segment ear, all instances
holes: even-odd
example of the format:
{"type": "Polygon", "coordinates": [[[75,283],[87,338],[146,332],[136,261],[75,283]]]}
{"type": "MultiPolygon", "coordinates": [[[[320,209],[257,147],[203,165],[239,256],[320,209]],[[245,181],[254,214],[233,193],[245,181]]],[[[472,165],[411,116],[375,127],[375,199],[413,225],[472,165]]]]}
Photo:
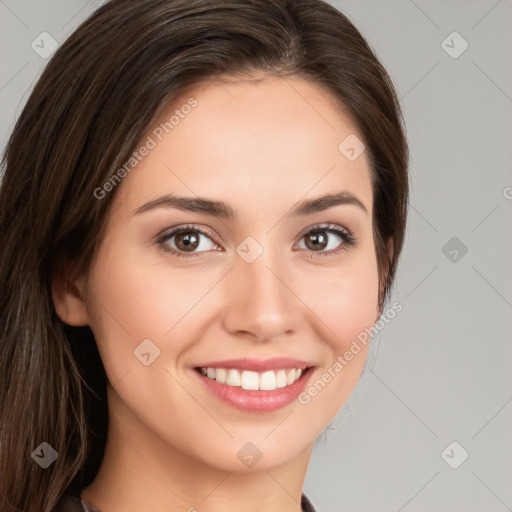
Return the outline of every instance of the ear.
{"type": "Polygon", "coordinates": [[[68,266],[61,262],[55,266],[53,274],[51,287],[53,303],[58,316],[64,323],[73,326],[80,326],[89,325],[89,317],[88,312],[84,298],[85,294],[84,279],[76,277],[70,272],[68,266]]]}

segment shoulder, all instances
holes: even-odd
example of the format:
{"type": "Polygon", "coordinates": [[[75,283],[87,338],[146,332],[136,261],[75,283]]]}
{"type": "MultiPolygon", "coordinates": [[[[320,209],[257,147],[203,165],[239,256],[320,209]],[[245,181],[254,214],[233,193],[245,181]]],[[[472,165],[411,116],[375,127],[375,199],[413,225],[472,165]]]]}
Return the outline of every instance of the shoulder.
{"type": "Polygon", "coordinates": [[[51,512],[83,512],[83,509],[81,505],[81,501],[78,495],[70,494],[64,494],[51,512]]]}

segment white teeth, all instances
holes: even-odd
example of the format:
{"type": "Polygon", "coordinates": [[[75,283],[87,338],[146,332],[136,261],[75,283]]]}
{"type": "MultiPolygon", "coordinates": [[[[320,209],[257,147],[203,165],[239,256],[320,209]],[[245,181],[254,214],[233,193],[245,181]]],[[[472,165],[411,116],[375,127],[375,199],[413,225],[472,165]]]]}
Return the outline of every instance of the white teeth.
{"type": "Polygon", "coordinates": [[[292,384],[299,379],[302,373],[301,369],[280,370],[276,371],[272,370],[260,373],[246,370],[242,371],[235,369],[211,368],[200,368],[201,373],[209,378],[230,386],[241,387],[247,390],[274,390],[277,388],[282,388],[292,384]]]}
{"type": "Polygon", "coordinates": [[[269,371],[262,373],[260,378],[259,379],[259,389],[264,390],[272,390],[276,389],[276,375],[274,371],[269,371]]]}
{"type": "Polygon", "coordinates": [[[285,370],[280,370],[277,372],[276,379],[276,387],[279,388],[285,387],[287,384],[287,376],[285,370]]]}
{"type": "Polygon", "coordinates": [[[257,372],[249,371],[243,371],[241,375],[241,388],[248,390],[259,390],[259,376],[257,372]]]}
{"type": "Polygon", "coordinates": [[[225,383],[227,378],[227,371],[224,369],[216,369],[216,374],[215,379],[219,382],[221,383],[225,383]]]}
{"type": "Polygon", "coordinates": [[[234,369],[228,369],[227,372],[226,384],[232,386],[241,386],[241,378],[240,373],[238,370],[234,369]]]}

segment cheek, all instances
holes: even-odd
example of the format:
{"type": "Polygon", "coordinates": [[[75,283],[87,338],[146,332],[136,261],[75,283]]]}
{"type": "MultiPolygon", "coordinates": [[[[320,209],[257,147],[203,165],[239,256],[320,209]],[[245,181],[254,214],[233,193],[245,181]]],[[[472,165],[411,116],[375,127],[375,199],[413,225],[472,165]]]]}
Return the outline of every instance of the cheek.
{"type": "Polygon", "coordinates": [[[106,370],[112,381],[120,377],[127,368],[140,365],[134,352],[144,340],[149,339],[156,347],[160,364],[166,359],[170,361],[174,360],[185,344],[187,338],[173,338],[171,344],[165,341],[172,338],[176,327],[181,325],[181,320],[204,292],[196,288],[188,273],[177,269],[172,269],[154,261],[147,262],[140,258],[140,250],[114,251],[114,243],[100,251],[90,279],[91,298],[88,305],[91,318],[91,326],[106,370]]]}
{"type": "MultiPolygon", "coordinates": [[[[199,460],[211,453],[210,464],[217,465],[221,451],[211,451],[211,443],[223,451],[225,460],[232,456],[233,444],[212,422],[208,437],[204,435],[204,425],[210,425],[211,420],[187,391],[187,378],[180,368],[190,362],[190,348],[196,344],[205,350],[204,340],[212,341],[226,335],[221,319],[233,313],[242,326],[249,311],[240,306],[240,302],[251,306],[251,283],[247,280],[242,287],[232,273],[223,278],[229,267],[181,266],[164,258],[144,258],[142,249],[117,251],[113,248],[101,252],[91,275],[91,285],[94,298],[89,302],[93,315],[92,327],[108,378],[130,411],[152,429],[184,450],[193,451],[199,460]],[[149,367],[143,365],[133,353],[144,339],[150,339],[161,353],[149,367]],[[186,412],[178,422],[173,412],[178,408],[186,412]],[[191,418],[201,418],[202,422],[194,423],[191,418]],[[238,296],[241,300],[233,301],[233,296],[238,296]]],[[[334,264],[305,262],[286,268],[284,281],[297,296],[297,300],[290,295],[291,313],[298,319],[295,336],[311,340],[311,354],[315,354],[322,366],[295,407],[297,414],[290,415],[294,435],[285,437],[261,435],[263,447],[284,460],[302,439],[313,439],[340,410],[355,386],[364,364],[367,349],[364,345],[350,361],[343,360],[342,372],[334,368],[339,356],[343,356],[364,328],[372,325],[376,318],[378,278],[373,250],[369,247],[355,252],[334,264]]],[[[242,441],[248,433],[245,421],[233,430],[242,441]]],[[[253,425],[254,432],[268,432],[268,425],[253,425]]],[[[283,296],[289,292],[285,286],[283,296]]]]}
{"type": "MultiPolygon", "coordinates": [[[[223,305],[234,304],[228,294],[251,293],[229,282],[234,278],[228,275],[223,283],[219,282],[226,270],[215,267],[205,268],[191,266],[169,265],[164,257],[144,257],[148,249],[131,249],[115,253],[117,242],[101,250],[92,274],[91,287],[93,297],[90,303],[93,320],[91,325],[106,369],[113,379],[121,377],[124,371],[135,363],[134,350],[147,338],[160,350],[159,363],[171,368],[177,365],[181,353],[200,340],[202,335],[223,312],[223,305]]],[[[323,351],[329,352],[329,357],[334,358],[346,351],[353,340],[376,320],[378,281],[376,261],[372,247],[368,245],[350,253],[339,263],[329,265],[306,263],[289,268],[286,273],[291,288],[300,300],[294,303],[301,320],[301,325],[323,345],[323,351]]]]}
{"type": "Polygon", "coordinates": [[[344,266],[340,266],[334,273],[330,268],[329,277],[316,275],[317,286],[313,287],[313,278],[307,284],[308,292],[304,286],[304,300],[315,314],[310,316],[310,325],[316,325],[318,339],[322,341],[325,356],[323,365],[309,382],[307,388],[298,396],[298,402],[307,412],[306,417],[307,427],[319,432],[336,416],[356,386],[364,366],[370,343],[370,328],[375,322],[377,315],[378,289],[378,276],[376,264],[372,251],[359,253],[344,266]]]}
{"type": "Polygon", "coordinates": [[[306,303],[323,322],[326,327],[322,332],[324,339],[329,341],[330,347],[338,353],[344,352],[353,340],[362,332],[375,323],[377,316],[378,294],[378,276],[376,259],[372,250],[356,252],[342,265],[338,268],[314,272],[303,291],[306,303]]]}

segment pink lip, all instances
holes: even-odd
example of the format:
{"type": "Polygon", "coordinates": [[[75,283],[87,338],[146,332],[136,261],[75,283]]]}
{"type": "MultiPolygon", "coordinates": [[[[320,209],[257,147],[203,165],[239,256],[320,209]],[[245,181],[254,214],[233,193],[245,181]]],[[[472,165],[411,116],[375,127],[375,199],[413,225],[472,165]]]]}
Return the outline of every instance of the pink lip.
{"type": "MultiPolygon", "coordinates": [[[[231,386],[218,382],[203,375],[196,369],[192,371],[201,381],[209,391],[226,403],[242,411],[260,412],[271,412],[279,409],[293,402],[306,386],[313,372],[313,367],[310,367],[302,373],[300,378],[291,385],[273,390],[246,390],[241,387],[236,386],[231,386]]],[[[293,360],[295,365],[297,361],[293,360]]],[[[225,360],[222,364],[226,364],[225,360]]]]}
{"type": "Polygon", "coordinates": [[[210,362],[198,365],[197,368],[213,368],[236,369],[260,372],[272,370],[289,369],[295,368],[303,370],[313,365],[307,362],[287,357],[276,357],[278,358],[266,359],[255,359],[247,358],[210,362]]]}

